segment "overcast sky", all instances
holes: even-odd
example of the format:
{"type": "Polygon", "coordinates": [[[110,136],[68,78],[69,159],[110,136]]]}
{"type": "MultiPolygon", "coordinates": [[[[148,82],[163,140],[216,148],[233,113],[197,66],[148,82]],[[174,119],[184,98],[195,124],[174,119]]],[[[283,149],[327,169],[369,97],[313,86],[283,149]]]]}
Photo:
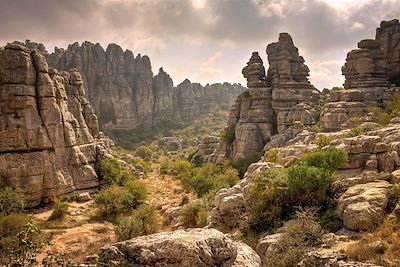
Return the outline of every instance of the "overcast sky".
{"type": "Polygon", "coordinates": [[[381,21],[400,17],[400,0],[0,0],[0,45],[15,40],[30,40],[44,43],[49,51],[53,51],[54,46],[66,48],[69,43],[87,41],[102,43],[103,47],[112,42],[138,53],[150,55],[154,74],[161,67],[170,74],[176,85],[186,78],[203,83],[225,81],[246,83],[240,72],[250,57],[252,51],[259,51],[267,68],[267,57],[265,51],[267,44],[277,41],[279,32],[289,32],[311,71],[310,79],[318,89],[329,88],[344,83],[340,70],[348,51],[355,48],[359,39],[375,38],[375,31],[381,21]]]}

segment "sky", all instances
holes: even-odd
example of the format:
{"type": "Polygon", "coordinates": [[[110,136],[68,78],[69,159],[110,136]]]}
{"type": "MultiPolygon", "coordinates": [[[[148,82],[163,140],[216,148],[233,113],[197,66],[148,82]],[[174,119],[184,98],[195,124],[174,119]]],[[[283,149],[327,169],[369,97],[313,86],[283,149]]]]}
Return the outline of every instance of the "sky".
{"type": "Polygon", "coordinates": [[[146,54],[150,57],[154,74],[162,67],[171,76],[175,85],[187,78],[193,82],[208,83],[229,81],[246,84],[241,72],[253,51],[258,51],[264,62],[265,68],[269,67],[265,50],[269,43],[277,41],[280,32],[289,32],[310,70],[310,80],[319,89],[341,86],[344,80],[341,74],[341,68],[344,64],[347,52],[356,48],[359,40],[375,37],[375,31],[381,21],[400,17],[400,0],[0,0],[0,46],[15,40],[23,41],[27,39],[45,44],[50,53],[56,46],[66,48],[70,43],[88,41],[101,44],[105,49],[108,43],[117,43],[124,49],[129,49],[135,54],[146,54]]]}

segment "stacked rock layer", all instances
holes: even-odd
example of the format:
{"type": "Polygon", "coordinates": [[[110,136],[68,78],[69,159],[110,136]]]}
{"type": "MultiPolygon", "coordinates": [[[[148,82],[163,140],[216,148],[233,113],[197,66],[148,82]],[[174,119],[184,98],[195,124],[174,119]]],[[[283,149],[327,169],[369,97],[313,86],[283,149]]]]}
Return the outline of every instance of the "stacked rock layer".
{"type": "Polygon", "coordinates": [[[70,45],[66,50],[56,48],[54,53],[46,54],[50,66],[62,70],[77,68],[82,74],[89,101],[99,116],[100,127],[108,131],[117,130],[128,130],[137,129],[149,131],[157,127],[171,123],[192,121],[202,114],[207,114],[218,107],[228,109],[238,95],[246,89],[237,84],[226,83],[203,86],[186,80],[174,88],[173,82],[169,75],[161,68],[158,74],[153,76],[149,57],[139,55],[135,57],[131,50],[124,51],[120,46],[111,43],[105,51],[99,44],[84,42],[81,46],[77,43],[70,45]]]}
{"type": "Polygon", "coordinates": [[[100,140],[101,133],[99,132],[98,121],[94,111],[84,96],[84,87],[82,77],[76,69],[62,72],[49,68],[45,57],[35,49],[31,51],[26,47],[16,44],[9,44],[0,50],[0,175],[9,185],[24,188],[28,201],[33,205],[38,204],[43,200],[63,195],[76,190],[92,188],[99,185],[99,180],[94,167],[105,150],[107,139],[100,140]]]}

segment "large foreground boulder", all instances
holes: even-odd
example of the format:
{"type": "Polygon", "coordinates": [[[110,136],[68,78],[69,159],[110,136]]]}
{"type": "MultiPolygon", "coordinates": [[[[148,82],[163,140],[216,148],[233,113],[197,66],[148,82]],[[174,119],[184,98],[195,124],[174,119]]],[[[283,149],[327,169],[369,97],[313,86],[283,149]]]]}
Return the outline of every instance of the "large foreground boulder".
{"type": "Polygon", "coordinates": [[[255,267],[260,266],[260,257],[248,246],[244,244],[235,242],[228,238],[220,231],[213,229],[187,229],[138,237],[133,239],[121,242],[114,245],[104,247],[100,256],[100,262],[107,264],[112,262],[118,262],[119,266],[177,266],[184,267],[207,266],[242,266],[255,267]]]}

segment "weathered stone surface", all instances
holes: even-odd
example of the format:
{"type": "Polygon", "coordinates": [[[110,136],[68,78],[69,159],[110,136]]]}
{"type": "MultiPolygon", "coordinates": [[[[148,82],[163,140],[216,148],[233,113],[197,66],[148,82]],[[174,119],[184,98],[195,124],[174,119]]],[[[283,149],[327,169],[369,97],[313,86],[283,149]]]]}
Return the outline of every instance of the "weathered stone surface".
{"type": "MultiPolygon", "coordinates": [[[[224,149],[225,158],[241,158],[250,153],[261,154],[269,141],[275,142],[274,136],[280,134],[280,141],[291,139],[305,128],[313,125],[317,122],[318,116],[317,106],[319,99],[319,92],[308,82],[309,69],[304,63],[304,59],[299,54],[290,35],[286,33],[280,33],[278,42],[269,44],[266,50],[268,56],[269,68],[266,76],[262,60],[257,52],[253,52],[251,58],[242,72],[247,81],[249,90],[239,96],[230,111],[230,117],[224,135],[232,137],[226,141],[225,146],[220,146],[214,151],[213,155],[221,155],[221,149],[224,149]]],[[[215,160],[214,156],[210,158],[215,160]]]]}
{"type": "Polygon", "coordinates": [[[283,168],[280,165],[266,162],[258,162],[250,165],[242,180],[237,184],[231,188],[218,191],[214,200],[214,208],[212,209],[208,227],[219,229],[226,231],[240,227],[244,216],[245,216],[245,199],[248,187],[250,186],[255,176],[262,171],[272,168],[283,168]]]}
{"type": "Polygon", "coordinates": [[[192,121],[200,115],[209,113],[217,107],[228,108],[237,96],[244,91],[243,87],[237,84],[216,84],[204,86],[186,80],[175,88],[169,75],[161,68],[158,74],[153,77],[150,60],[147,56],[135,55],[129,50],[123,51],[121,47],[115,44],[110,44],[105,51],[98,43],[83,42],[81,46],[77,43],[69,45],[67,50],[56,48],[54,53],[47,55],[50,66],[61,70],[76,68],[82,73],[85,88],[89,101],[98,115],[101,128],[111,132],[115,130],[125,130],[140,129],[144,131],[148,131],[160,126],[170,123],[192,121]]]}
{"type": "Polygon", "coordinates": [[[396,86],[400,85],[400,46],[398,45],[400,40],[400,24],[398,20],[383,21],[377,30],[375,40],[369,39],[360,41],[357,49],[350,51],[347,55],[346,62],[341,71],[345,77],[344,90],[338,90],[330,92],[328,99],[328,103],[325,107],[320,118],[320,123],[323,128],[330,131],[334,131],[342,129],[346,127],[345,122],[352,117],[364,117],[372,107],[383,107],[383,102],[389,100],[395,91],[397,91],[396,86]]]}
{"type": "Polygon", "coordinates": [[[384,53],[384,57],[386,61],[389,65],[388,72],[388,77],[390,82],[395,83],[398,87],[400,84],[400,48],[399,44],[400,40],[400,24],[398,18],[390,21],[382,21],[379,28],[377,28],[376,32],[376,36],[375,40],[379,43],[384,53]]]}
{"type": "Polygon", "coordinates": [[[78,189],[92,188],[99,185],[99,180],[95,171],[95,166],[105,150],[105,140],[99,140],[100,135],[97,118],[84,96],[83,84],[80,74],[75,70],[60,72],[48,68],[45,57],[35,50],[31,51],[23,45],[14,43],[7,45],[0,50],[0,174],[10,185],[23,188],[26,193],[27,200],[32,205],[38,204],[43,200],[63,195],[78,189]]]}
{"type": "Polygon", "coordinates": [[[338,200],[338,212],[343,221],[345,227],[351,230],[371,230],[382,222],[387,204],[388,200],[386,193],[386,190],[392,185],[385,181],[378,181],[374,182],[370,182],[365,184],[361,184],[350,187],[338,200]]]}
{"type": "Polygon", "coordinates": [[[165,233],[161,233],[138,237],[133,239],[118,243],[112,246],[105,246],[100,256],[100,261],[106,263],[113,261],[118,261],[124,266],[180,266],[184,267],[201,266],[260,266],[260,258],[251,248],[243,244],[234,242],[228,238],[222,233],[214,229],[188,229],[165,233]]]}
{"type": "Polygon", "coordinates": [[[347,259],[347,256],[343,253],[338,252],[336,251],[332,251],[328,249],[319,249],[321,250],[314,251],[307,253],[305,257],[297,266],[302,267],[334,267],[332,266],[339,267],[381,267],[378,265],[372,264],[352,261],[347,259]]]}

